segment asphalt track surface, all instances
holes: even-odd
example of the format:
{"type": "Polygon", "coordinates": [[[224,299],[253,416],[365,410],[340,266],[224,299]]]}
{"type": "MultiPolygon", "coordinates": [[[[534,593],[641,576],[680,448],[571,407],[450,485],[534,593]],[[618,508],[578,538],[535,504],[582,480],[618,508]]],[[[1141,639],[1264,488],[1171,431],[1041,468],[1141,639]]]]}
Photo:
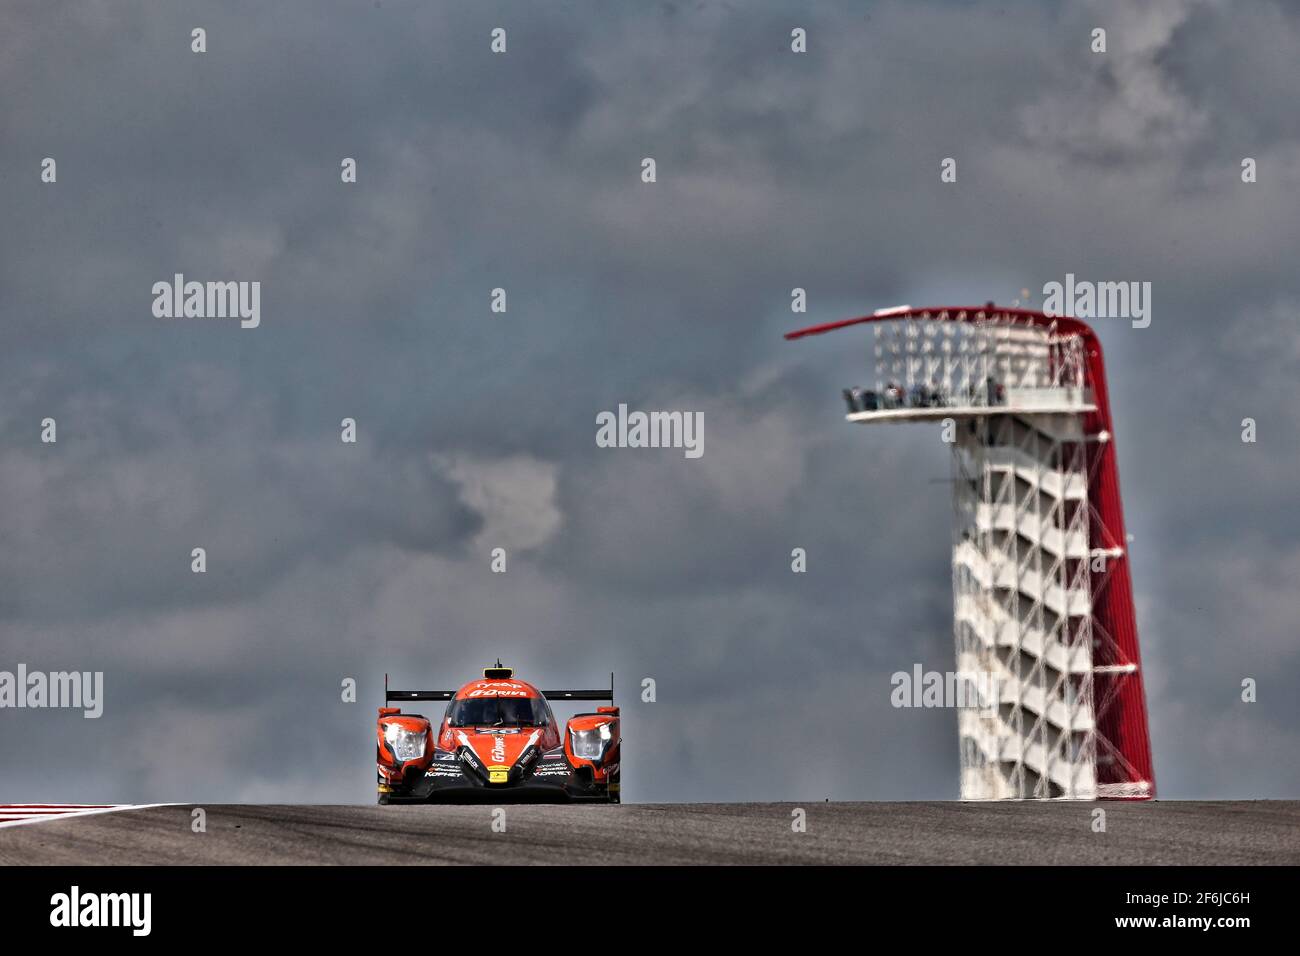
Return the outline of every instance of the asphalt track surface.
{"type": "Polygon", "coordinates": [[[192,806],[163,806],[0,829],[0,865],[175,864],[603,864],[1132,864],[1136,865],[1300,864],[1300,801],[1106,803],[1106,833],[1092,832],[1094,804],[1025,802],[990,804],[936,803],[805,803],[807,832],[792,831],[794,804],[726,804],[555,806],[505,806],[505,832],[494,832],[492,806],[336,806],[206,805],[206,833],[191,832],[192,806]]]}

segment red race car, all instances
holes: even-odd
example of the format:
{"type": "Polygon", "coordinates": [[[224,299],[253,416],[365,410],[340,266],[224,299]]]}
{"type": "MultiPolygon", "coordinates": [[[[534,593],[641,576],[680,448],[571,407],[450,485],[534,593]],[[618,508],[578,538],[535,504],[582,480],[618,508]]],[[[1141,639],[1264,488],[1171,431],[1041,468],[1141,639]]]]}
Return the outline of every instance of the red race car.
{"type": "Polygon", "coordinates": [[[385,677],[385,706],[379,709],[377,733],[378,802],[382,804],[415,802],[529,799],[548,800],[594,800],[620,803],[620,710],[613,705],[613,673],[608,690],[539,690],[499,663],[484,670],[482,679],[467,683],[457,691],[396,691],[389,688],[385,677]],[[575,715],[561,728],[552,714],[549,701],[609,701],[594,712],[575,715]],[[450,701],[440,723],[387,705],[399,701],[450,701]]]}

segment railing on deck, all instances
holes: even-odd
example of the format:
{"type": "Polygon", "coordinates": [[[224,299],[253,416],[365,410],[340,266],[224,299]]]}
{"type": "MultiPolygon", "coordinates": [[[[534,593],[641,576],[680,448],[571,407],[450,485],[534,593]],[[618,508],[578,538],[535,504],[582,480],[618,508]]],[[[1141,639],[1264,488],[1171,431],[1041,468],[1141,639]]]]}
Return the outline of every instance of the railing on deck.
{"type": "Polygon", "coordinates": [[[1085,377],[1086,366],[1080,337],[998,316],[976,323],[952,321],[945,312],[926,317],[879,323],[875,327],[876,380],[873,387],[854,386],[843,390],[850,414],[911,410],[918,411],[999,409],[1033,411],[1061,411],[1090,408],[1091,398],[1085,377]]]}

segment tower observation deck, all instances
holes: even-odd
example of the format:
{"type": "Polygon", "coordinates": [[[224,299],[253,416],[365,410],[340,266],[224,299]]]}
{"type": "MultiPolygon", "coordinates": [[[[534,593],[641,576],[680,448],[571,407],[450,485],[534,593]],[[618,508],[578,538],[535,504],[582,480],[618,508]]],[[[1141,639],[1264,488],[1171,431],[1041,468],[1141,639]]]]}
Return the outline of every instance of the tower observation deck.
{"type": "Polygon", "coordinates": [[[993,691],[958,708],[961,798],[970,800],[1027,798],[1150,799],[1155,792],[1130,572],[1102,351],[1092,329],[1077,319],[991,306],[914,309],[907,306],[787,333],[790,340],[869,323],[874,329],[875,381],[844,389],[848,421],[863,424],[941,421],[952,446],[952,581],[957,673],[993,691]]]}

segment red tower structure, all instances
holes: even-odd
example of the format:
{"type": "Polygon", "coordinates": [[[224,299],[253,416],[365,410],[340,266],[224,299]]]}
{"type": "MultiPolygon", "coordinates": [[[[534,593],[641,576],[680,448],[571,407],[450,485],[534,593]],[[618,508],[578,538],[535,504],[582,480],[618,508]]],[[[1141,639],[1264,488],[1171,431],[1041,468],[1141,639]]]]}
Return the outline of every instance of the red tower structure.
{"type": "Polygon", "coordinates": [[[906,306],[790,332],[791,340],[867,324],[874,326],[877,379],[873,388],[845,389],[849,421],[860,423],[943,421],[952,433],[955,520],[953,542],[954,627],[959,673],[989,678],[997,699],[958,709],[962,796],[966,799],[1040,798],[1150,799],[1155,789],[1129,559],[1102,349],[1093,330],[1079,319],[992,306],[916,309],[906,306]]]}

